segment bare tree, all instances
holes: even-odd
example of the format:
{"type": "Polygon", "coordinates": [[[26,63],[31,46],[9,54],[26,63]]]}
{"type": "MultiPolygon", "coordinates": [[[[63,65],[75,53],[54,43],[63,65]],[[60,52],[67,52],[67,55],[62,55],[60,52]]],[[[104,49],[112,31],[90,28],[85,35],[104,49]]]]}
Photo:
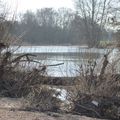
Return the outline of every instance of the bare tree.
{"type": "Polygon", "coordinates": [[[37,20],[39,25],[42,26],[54,26],[55,24],[55,18],[56,12],[51,8],[45,8],[37,10],[36,17],[37,20]]]}
{"type": "Polygon", "coordinates": [[[12,29],[14,24],[15,24],[15,22],[17,15],[16,17],[17,13],[16,15],[17,11],[17,7],[18,9],[17,3],[15,9],[11,8],[11,6],[6,2],[8,1],[0,0],[0,43],[4,43],[7,47],[11,44],[15,43],[17,40],[16,41],[15,36],[12,35],[11,32],[12,29]]]}
{"type": "Polygon", "coordinates": [[[61,8],[59,10],[58,8],[57,15],[57,25],[62,28],[64,29],[68,29],[70,27],[71,23],[71,22],[74,18],[75,15],[74,14],[71,9],[61,8]]]}
{"type": "Polygon", "coordinates": [[[77,11],[80,17],[82,17],[84,20],[85,27],[86,29],[86,38],[88,42],[88,45],[92,46],[90,47],[97,46],[98,44],[100,39],[103,39],[98,37],[99,36],[103,37],[102,36],[102,31],[104,31],[105,27],[106,26],[108,22],[108,18],[114,13],[112,12],[111,14],[111,8],[116,5],[118,0],[75,0],[77,11]],[[97,30],[96,28],[96,24],[98,24],[100,28],[100,30],[97,30]]]}
{"type": "Polygon", "coordinates": [[[5,3],[1,0],[0,1],[0,43],[8,43],[8,41],[10,36],[9,32],[9,28],[10,28],[12,24],[11,23],[13,22],[11,21],[15,19],[10,20],[8,16],[9,16],[9,13],[5,3]]]}

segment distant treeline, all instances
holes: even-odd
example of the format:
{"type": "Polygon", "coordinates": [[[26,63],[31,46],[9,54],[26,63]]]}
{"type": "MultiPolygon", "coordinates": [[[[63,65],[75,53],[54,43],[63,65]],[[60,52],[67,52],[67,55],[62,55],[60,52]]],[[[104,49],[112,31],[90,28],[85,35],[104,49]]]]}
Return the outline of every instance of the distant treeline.
{"type": "Polygon", "coordinates": [[[46,8],[38,10],[35,13],[28,11],[22,15],[21,14],[20,19],[19,21],[15,21],[11,31],[12,34],[19,35],[25,33],[22,38],[24,42],[25,42],[36,45],[77,45],[88,44],[89,46],[93,46],[93,44],[98,44],[100,40],[106,40],[109,38],[108,33],[104,28],[101,29],[99,25],[95,22],[93,23],[89,17],[85,18],[78,16],[80,15],[76,13],[69,9],[62,8],[58,10],[55,10],[51,8],[46,8]],[[93,29],[93,25],[94,27],[94,32],[93,29]]]}

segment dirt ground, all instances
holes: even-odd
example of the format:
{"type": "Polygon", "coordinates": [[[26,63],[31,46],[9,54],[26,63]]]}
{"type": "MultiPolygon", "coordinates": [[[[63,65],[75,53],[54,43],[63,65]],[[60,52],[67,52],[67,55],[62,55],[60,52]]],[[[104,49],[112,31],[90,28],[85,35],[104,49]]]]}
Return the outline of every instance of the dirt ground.
{"type": "Polygon", "coordinates": [[[0,120],[98,120],[100,119],[96,119],[83,116],[72,115],[68,114],[69,115],[63,115],[55,113],[50,113],[52,114],[48,113],[42,113],[34,112],[18,111],[13,111],[2,109],[0,109],[0,120]]]}
{"type": "Polygon", "coordinates": [[[99,119],[91,118],[83,116],[74,115],[66,114],[61,114],[49,112],[44,113],[34,112],[23,111],[22,109],[22,111],[20,110],[22,107],[23,100],[22,99],[8,98],[0,98],[0,120],[101,120],[99,119]]]}

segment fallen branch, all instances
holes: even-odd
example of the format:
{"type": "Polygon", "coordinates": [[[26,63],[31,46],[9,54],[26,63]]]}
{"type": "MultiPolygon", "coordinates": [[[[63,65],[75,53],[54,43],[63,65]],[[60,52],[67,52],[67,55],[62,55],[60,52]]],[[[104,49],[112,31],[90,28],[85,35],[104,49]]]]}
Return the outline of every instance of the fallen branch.
{"type": "Polygon", "coordinates": [[[84,105],[77,104],[78,106],[86,110],[94,112],[97,116],[101,118],[101,116],[98,112],[91,108],[83,106],[84,105]]]}
{"type": "MultiPolygon", "coordinates": [[[[34,60],[28,60],[30,61],[26,60],[21,60],[17,62],[31,62],[41,64],[41,62],[34,60]]],[[[57,66],[65,64],[63,63],[58,63],[58,64],[46,65],[42,65],[38,66],[41,67],[47,66],[45,67],[53,66],[57,66]]]]}
{"type": "MultiPolygon", "coordinates": [[[[22,62],[26,62],[30,63],[31,62],[41,64],[41,62],[34,60],[28,60],[30,61],[26,60],[21,60],[19,61],[18,62],[18,63],[22,62]]],[[[14,63],[13,61],[12,63],[14,63]]]]}
{"type": "MultiPolygon", "coordinates": [[[[63,65],[65,63],[60,63],[58,64],[46,65],[46,67],[52,66],[56,66],[63,65]]],[[[44,66],[39,66],[42,67],[44,66]]]]}
{"type": "Polygon", "coordinates": [[[18,62],[24,57],[26,57],[29,62],[30,59],[29,58],[30,56],[35,57],[37,56],[32,54],[26,53],[28,54],[24,54],[17,57],[13,60],[12,59],[11,63],[18,62]]]}

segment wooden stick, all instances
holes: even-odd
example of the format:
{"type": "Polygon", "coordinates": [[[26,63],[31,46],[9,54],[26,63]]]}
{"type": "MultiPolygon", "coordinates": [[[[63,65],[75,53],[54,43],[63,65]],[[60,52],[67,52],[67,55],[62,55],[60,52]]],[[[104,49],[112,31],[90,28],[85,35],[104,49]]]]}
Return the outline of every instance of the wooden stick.
{"type": "MultiPolygon", "coordinates": [[[[17,62],[32,62],[41,64],[41,62],[33,60],[28,60],[30,61],[26,60],[21,60],[17,62]]],[[[65,64],[63,63],[58,63],[58,64],[46,65],[42,65],[38,67],[42,67],[47,66],[45,67],[53,66],[57,66],[65,64]]]]}

